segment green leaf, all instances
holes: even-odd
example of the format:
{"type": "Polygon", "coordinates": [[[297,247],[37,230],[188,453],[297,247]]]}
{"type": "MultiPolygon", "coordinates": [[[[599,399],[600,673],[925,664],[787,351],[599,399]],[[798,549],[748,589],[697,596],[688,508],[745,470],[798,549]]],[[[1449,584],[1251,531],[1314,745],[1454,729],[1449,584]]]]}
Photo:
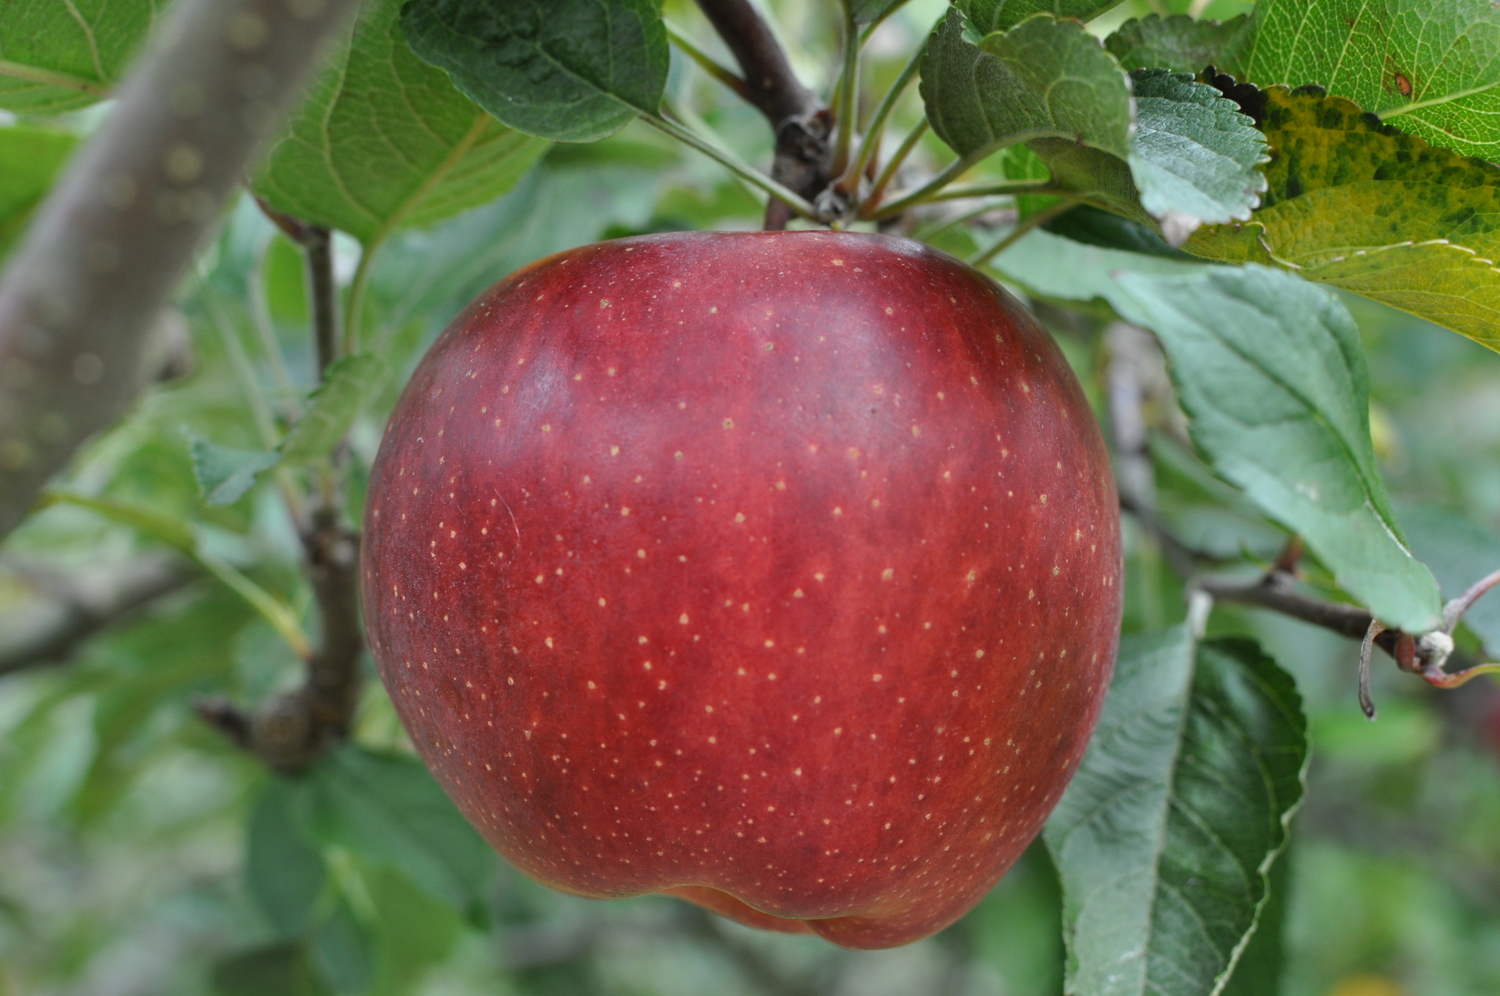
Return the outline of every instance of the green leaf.
{"type": "Polygon", "coordinates": [[[1203,267],[1190,259],[1172,259],[1086,244],[1043,230],[1030,233],[988,264],[1003,279],[1023,287],[1034,296],[1056,300],[1086,302],[1100,298],[1118,312],[1132,307],[1132,301],[1116,279],[1124,272],[1138,272],[1162,276],[1191,275],[1203,267]]]}
{"type": "Polygon", "coordinates": [[[83,107],[106,96],[166,7],[168,0],[74,0],[70,2],[44,2],[40,0],[0,0],[0,25],[5,26],[0,42],[0,108],[30,114],[54,114],[83,107]]]}
{"type": "Polygon", "coordinates": [[[881,21],[897,8],[907,2],[907,0],[852,0],[849,4],[850,12],[855,23],[859,25],[869,25],[881,21]]]}
{"type": "Polygon", "coordinates": [[[1008,29],[1037,13],[1048,13],[1057,18],[1070,18],[1087,21],[1117,6],[1122,0],[955,0],[955,4],[982,34],[1008,29]]]}
{"type": "Polygon", "coordinates": [[[1197,74],[1212,64],[1222,72],[1238,76],[1244,51],[1250,39],[1252,23],[1248,16],[1241,15],[1222,23],[1210,20],[1196,20],[1185,15],[1153,16],[1128,21],[1105,40],[1106,49],[1128,70],[1158,67],[1197,74]]]}
{"type": "Polygon", "coordinates": [[[1500,258],[1500,166],[1460,156],[1387,126],[1346,99],[1327,96],[1317,87],[1265,90],[1261,124],[1273,151],[1264,206],[1254,214],[1250,227],[1203,230],[1184,246],[1191,252],[1226,260],[1259,259],[1296,267],[1306,279],[1333,284],[1443,325],[1500,351],[1500,274],[1491,262],[1500,258]]]}
{"type": "Polygon", "coordinates": [[[425,969],[446,957],[463,930],[464,922],[457,913],[418,890],[402,875],[387,871],[364,876],[376,912],[371,928],[379,964],[378,981],[374,992],[379,996],[404,996],[419,991],[418,980],[425,969]]]}
{"type": "Polygon", "coordinates": [[[8,252],[25,228],[35,208],[45,196],[77,142],[76,137],[65,133],[24,126],[0,127],[0,257],[8,252]]]}
{"type": "Polygon", "coordinates": [[[313,461],[325,458],[344,437],[366,400],[378,388],[384,365],[377,357],[367,353],[341,358],[327,369],[323,384],[311,395],[311,404],[285,438],[280,447],[281,458],[292,463],[313,461]]]}
{"type": "Polygon", "coordinates": [[[210,978],[213,991],[221,996],[322,996],[329,991],[321,984],[302,945],[289,941],[283,941],[235,954],[219,960],[214,967],[210,978]]]}
{"type": "Polygon", "coordinates": [[[1277,856],[1267,874],[1268,896],[1260,911],[1254,931],[1235,965],[1228,983],[1221,991],[1221,996],[1275,996],[1280,990],[1287,960],[1284,939],[1291,876],[1289,870],[1294,862],[1293,847],[1288,847],[1277,856]]]}
{"type": "Polygon", "coordinates": [[[310,94],[271,149],[253,184],[255,191],[279,211],[352,234],[370,248],[399,228],[425,225],[486,202],[512,188],[546,149],[546,143],[504,127],[462,95],[442,72],[416,59],[397,29],[400,0],[377,0],[367,5],[352,29],[353,35],[312,87],[310,94]]]}
{"type": "Polygon", "coordinates": [[[1064,934],[1068,945],[1067,992],[1084,996],[1205,996],[1217,992],[1251,935],[1268,894],[1267,873],[1286,841],[1288,822],[1301,799],[1307,747],[1301,703],[1291,678],[1249,639],[1211,640],[1197,646],[1182,626],[1124,639],[1101,720],[1074,780],[1044,828],[1044,838],[1058,868],[1064,889],[1064,934]]]}
{"type": "Polygon", "coordinates": [[[375,974],[374,953],[370,936],[353,914],[347,899],[341,897],[327,916],[314,930],[311,940],[312,962],[333,991],[339,993],[363,993],[370,987],[375,974]]]}
{"type": "Polygon", "coordinates": [[[302,784],[274,778],[267,785],[251,814],[248,826],[245,875],[248,889],[275,928],[283,935],[295,935],[306,925],[323,888],[328,873],[321,852],[306,830],[299,810],[305,808],[307,794],[302,784]]]}
{"type": "Polygon", "coordinates": [[[1041,225],[1044,230],[1084,244],[1188,262],[1194,261],[1195,257],[1171,246],[1158,235],[1155,230],[1139,222],[1082,203],[1041,225]]]}
{"type": "Polygon", "coordinates": [[[921,69],[921,91],[933,131],[962,157],[974,160],[998,148],[1042,137],[1055,137],[1105,152],[1123,160],[1129,155],[1131,124],[1130,90],[1124,74],[1080,23],[1037,15],[1009,31],[987,35],[978,45],[968,40],[963,16],[951,8],[928,42],[921,69]]]}
{"type": "MultiPolygon", "coordinates": [[[[1431,505],[1398,506],[1399,515],[1414,554],[1429,566],[1442,588],[1444,597],[1450,599],[1461,594],[1475,582],[1500,568],[1500,536],[1465,517],[1431,505]]],[[[1476,601],[1463,617],[1463,621],[1484,643],[1493,658],[1500,655],[1500,591],[1493,590],[1476,601]]]]}
{"type": "Polygon", "coordinates": [[[203,502],[211,506],[232,505],[252,487],[258,474],[277,465],[281,460],[280,454],[273,452],[240,450],[217,445],[188,430],[194,470],[203,502]]]}
{"type": "Polygon", "coordinates": [[[431,897],[472,918],[482,915],[495,865],[494,853],[457,811],[425,768],[414,758],[348,747],[334,753],[313,771],[312,825],[324,841],[345,847],[373,865],[395,868],[431,897]]]}
{"type": "Polygon", "coordinates": [[[1191,76],[1158,69],[1144,69],[1132,73],[1138,126],[1132,141],[1131,165],[1143,208],[1158,219],[1174,211],[1202,222],[1217,223],[1248,219],[1268,181],[1255,167],[1267,159],[1265,138],[1234,101],[1224,98],[1214,87],[1192,81],[1191,76]]]}
{"type": "Polygon", "coordinates": [[[410,0],[402,10],[402,28],[416,56],[449,72],[458,88],[507,125],[529,134],[559,141],[588,142],[609,136],[638,114],[657,115],[669,65],[669,43],[657,0],[410,0]]]}
{"type": "Polygon", "coordinates": [[[1440,625],[1440,594],[1430,572],[1408,552],[1378,471],[1369,432],[1367,371],[1354,320],[1332,294],[1280,271],[1252,264],[1242,269],[1212,267],[1181,278],[1126,273],[1116,278],[1128,297],[1117,300],[1126,319],[1155,331],[1167,352],[1180,403],[1190,417],[1193,440],[1221,476],[1242,488],[1269,516],[1300,535],[1337,578],[1339,584],[1387,624],[1416,634],[1440,625]]]}
{"type": "Polygon", "coordinates": [[[255,190],[279,211],[349,233],[370,249],[399,228],[426,225],[497,197],[512,187],[546,149],[547,143],[507,128],[459,93],[444,73],[421,62],[403,40],[397,23],[402,0],[374,0],[354,24],[353,33],[272,148],[254,182],[255,190]]]}
{"type": "Polygon", "coordinates": [[[1254,36],[1244,65],[1247,79],[1262,86],[1318,84],[1432,143],[1488,159],[1500,159],[1500,136],[1493,123],[1500,108],[1500,8],[1486,0],[1260,0],[1254,12],[1254,36]]]}
{"type": "Polygon", "coordinates": [[[1168,226],[1183,237],[1203,220],[1221,222],[1248,217],[1265,182],[1254,166],[1264,158],[1264,139],[1234,102],[1186,76],[1160,71],[1138,71],[1132,98],[1131,83],[1113,59],[1079,23],[1038,14],[1009,31],[988,35],[976,45],[966,37],[964,20],[952,10],[934,32],[924,57],[921,87],[932,129],[966,161],[975,161],[997,148],[1023,142],[1049,167],[1055,183],[1082,198],[1136,220],[1169,219],[1168,226]]]}

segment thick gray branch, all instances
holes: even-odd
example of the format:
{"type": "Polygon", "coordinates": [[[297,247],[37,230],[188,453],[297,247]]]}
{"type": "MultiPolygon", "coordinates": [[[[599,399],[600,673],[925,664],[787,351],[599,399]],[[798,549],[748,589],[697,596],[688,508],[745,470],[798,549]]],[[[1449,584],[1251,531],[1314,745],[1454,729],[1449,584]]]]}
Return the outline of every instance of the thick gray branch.
{"type": "Polygon", "coordinates": [[[135,399],[147,373],[142,367],[148,333],[266,140],[296,101],[320,56],[357,8],[360,0],[181,0],[117,92],[118,104],[45,202],[0,282],[0,539],[19,524],[47,480],[63,466],[83,441],[118,418],[135,399]]]}

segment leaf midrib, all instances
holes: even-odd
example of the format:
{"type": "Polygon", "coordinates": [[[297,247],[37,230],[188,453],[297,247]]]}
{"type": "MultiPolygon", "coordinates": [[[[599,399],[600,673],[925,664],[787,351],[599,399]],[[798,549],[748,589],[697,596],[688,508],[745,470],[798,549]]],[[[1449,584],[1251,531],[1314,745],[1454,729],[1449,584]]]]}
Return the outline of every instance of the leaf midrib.
{"type": "Polygon", "coordinates": [[[107,83],[100,81],[92,81],[75,75],[30,64],[11,60],[0,60],[0,75],[42,85],[56,86],[101,98],[108,95],[111,88],[107,83]]]}

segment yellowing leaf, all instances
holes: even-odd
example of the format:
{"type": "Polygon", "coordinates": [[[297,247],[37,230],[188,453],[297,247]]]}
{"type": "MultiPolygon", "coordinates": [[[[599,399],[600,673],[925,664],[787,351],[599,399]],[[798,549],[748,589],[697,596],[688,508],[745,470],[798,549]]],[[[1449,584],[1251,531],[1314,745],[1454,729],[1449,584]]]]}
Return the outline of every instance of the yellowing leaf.
{"type": "Polygon", "coordinates": [[[1264,92],[1261,126],[1273,150],[1264,202],[1249,225],[1202,228],[1183,248],[1202,256],[1233,261],[1273,261],[1296,269],[1304,278],[1345,288],[1433,321],[1500,350],[1500,272],[1492,262],[1500,257],[1500,167],[1482,160],[1464,157],[1384,124],[1347,99],[1329,96],[1319,87],[1273,87],[1264,92]]]}
{"type": "Polygon", "coordinates": [[[1500,134],[1493,123],[1500,108],[1500,9],[1490,0],[1260,0],[1253,15],[1253,36],[1245,57],[1245,77],[1260,86],[1317,84],[1378,114],[1434,144],[1452,147],[1469,154],[1500,160],[1500,134]]]}

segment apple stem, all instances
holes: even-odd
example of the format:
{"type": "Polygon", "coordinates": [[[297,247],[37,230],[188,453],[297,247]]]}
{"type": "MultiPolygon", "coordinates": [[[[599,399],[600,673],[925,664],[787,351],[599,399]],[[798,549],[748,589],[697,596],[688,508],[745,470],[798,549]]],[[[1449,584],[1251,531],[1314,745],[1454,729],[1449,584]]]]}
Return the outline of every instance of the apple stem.
{"type": "Polygon", "coordinates": [[[276,0],[187,0],[175,5],[126,79],[113,91],[119,102],[79,152],[36,214],[0,280],[0,368],[18,372],[0,390],[0,538],[26,517],[40,491],[83,442],[114,422],[145,386],[139,369],[162,310],[272,132],[299,95],[321,56],[360,5],[354,0],[292,5],[276,0]],[[230,42],[243,34],[231,28],[246,17],[264,26],[265,43],[244,51],[230,42]],[[164,150],[186,149],[192,175],[164,166],[164,150]],[[176,95],[189,92],[202,96],[188,116],[176,95]],[[265,87],[247,88],[241,84],[252,67],[265,87]],[[60,423],[53,413],[69,413],[60,423]]]}

